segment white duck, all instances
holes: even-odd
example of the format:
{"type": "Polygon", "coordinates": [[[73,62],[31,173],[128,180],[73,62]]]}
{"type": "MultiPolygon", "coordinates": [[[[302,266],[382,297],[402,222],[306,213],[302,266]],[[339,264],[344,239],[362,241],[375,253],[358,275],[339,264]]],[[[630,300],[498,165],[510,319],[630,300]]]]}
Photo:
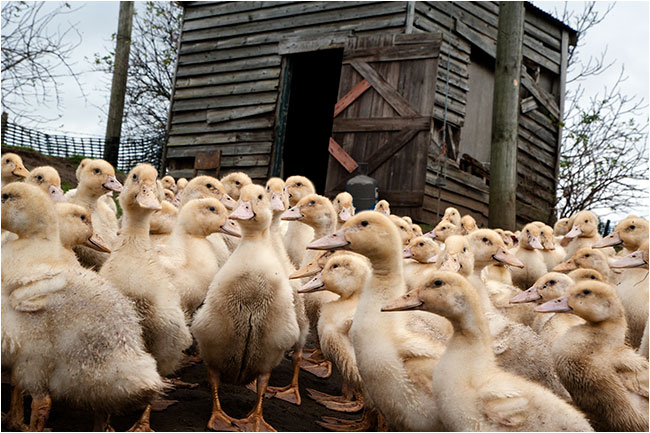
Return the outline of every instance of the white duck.
{"type": "Polygon", "coordinates": [[[14,153],[6,153],[1,156],[2,163],[1,161],[2,174],[1,181],[3,186],[16,181],[29,175],[29,171],[26,169],[20,156],[14,153]]]}
{"type": "Polygon", "coordinates": [[[58,171],[50,166],[35,167],[25,179],[25,182],[33,184],[39,187],[51,197],[53,201],[58,202],[65,201],[63,190],[61,188],[61,180],[58,171]]]}
{"type": "Polygon", "coordinates": [[[249,185],[253,183],[250,177],[246,173],[242,172],[233,172],[221,178],[221,181],[224,186],[226,190],[227,194],[235,200],[239,200],[240,196],[240,191],[244,186],[249,185]]]}
{"type": "MultiPolygon", "coordinates": [[[[290,221],[288,224],[287,230],[284,237],[284,241],[287,252],[293,265],[297,268],[301,267],[307,244],[314,238],[314,232],[311,227],[302,223],[290,221]]],[[[289,206],[295,206],[306,195],[315,193],[315,189],[312,182],[304,176],[291,176],[285,180],[285,185],[289,198],[289,206]]]]}
{"type": "Polygon", "coordinates": [[[530,223],[523,227],[519,240],[518,246],[513,249],[512,253],[524,264],[524,268],[516,268],[512,270],[512,279],[514,284],[521,289],[525,290],[547,272],[547,266],[542,253],[543,248],[540,237],[541,229],[537,223],[530,223]]]}
{"type": "Polygon", "coordinates": [[[334,198],[333,203],[335,210],[337,214],[337,230],[341,228],[343,224],[355,214],[355,208],[353,205],[353,198],[351,194],[347,192],[341,192],[334,198]]]}

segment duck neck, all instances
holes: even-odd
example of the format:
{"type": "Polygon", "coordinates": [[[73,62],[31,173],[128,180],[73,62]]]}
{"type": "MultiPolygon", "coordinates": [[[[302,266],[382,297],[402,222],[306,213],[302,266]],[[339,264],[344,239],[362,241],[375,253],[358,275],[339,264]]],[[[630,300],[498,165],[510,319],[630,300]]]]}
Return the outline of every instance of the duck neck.
{"type": "Polygon", "coordinates": [[[510,272],[505,265],[499,263],[487,266],[487,279],[490,280],[505,284],[512,285],[512,278],[510,272]]]}
{"type": "Polygon", "coordinates": [[[313,229],[315,234],[314,239],[315,240],[328,235],[334,233],[336,226],[336,214],[332,215],[324,215],[320,218],[314,224],[310,224],[313,229]]]}
{"type": "Polygon", "coordinates": [[[623,345],[625,341],[625,337],[627,326],[625,319],[622,315],[621,317],[612,318],[596,323],[589,323],[591,329],[599,335],[598,341],[610,343],[616,345],[623,345]]]}
{"type": "Polygon", "coordinates": [[[466,311],[462,316],[450,320],[454,329],[454,333],[448,344],[448,350],[454,350],[461,349],[465,355],[469,349],[474,354],[476,359],[486,359],[493,356],[488,326],[482,310],[478,302],[470,311],[466,311]]]}
{"type": "Polygon", "coordinates": [[[244,224],[240,224],[241,229],[242,233],[242,240],[253,241],[263,241],[270,240],[270,233],[271,225],[267,226],[262,229],[249,227],[244,224]]]}
{"type": "Polygon", "coordinates": [[[97,201],[103,193],[108,192],[107,190],[100,190],[98,191],[90,188],[86,184],[80,183],[77,188],[77,192],[75,194],[75,201],[80,204],[92,210],[94,210],[97,201]]]}
{"type": "Polygon", "coordinates": [[[121,231],[121,236],[126,239],[133,238],[149,241],[150,220],[152,215],[152,211],[125,211],[123,215],[123,225],[121,231]]]}

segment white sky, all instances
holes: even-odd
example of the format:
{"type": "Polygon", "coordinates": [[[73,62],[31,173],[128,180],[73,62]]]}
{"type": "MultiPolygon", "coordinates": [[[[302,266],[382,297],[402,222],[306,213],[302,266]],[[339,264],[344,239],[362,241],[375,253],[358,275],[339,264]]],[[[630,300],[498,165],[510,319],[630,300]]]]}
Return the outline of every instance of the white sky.
{"type": "MultiPolygon", "coordinates": [[[[88,98],[84,99],[77,85],[71,79],[61,86],[63,97],[62,106],[41,107],[43,114],[48,117],[61,116],[58,120],[39,125],[40,130],[53,133],[70,132],[86,135],[104,136],[106,117],[102,110],[106,111],[110,90],[110,76],[99,72],[91,72],[91,61],[96,53],[106,54],[112,45],[111,34],[116,32],[119,7],[119,2],[70,2],[75,7],[81,7],[75,13],[66,16],[56,24],[61,25],[67,22],[78,23],[77,27],[83,38],[82,44],[78,47],[74,55],[77,70],[82,71],[81,80],[88,98]]],[[[585,58],[591,55],[598,55],[604,47],[608,47],[608,59],[618,62],[609,72],[593,79],[583,85],[587,88],[587,95],[599,92],[616,78],[621,65],[625,65],[625,70],[629,78],[623,85],[624,92],[641,95],[648,101],[649,89],[648,47],[649,37],[648,31],[650,19],[648,1],[628,1],[617,3],[614,9],[604,21],[598,25],[596,30],[589,33],[580,55],[585,58]]],[[[534,1],[535,5],[552,14],[555,8],[562,10],[565,2],[549,1],[534,1]]],[[[583,8],[584,2],[569,2],[569,7],[578,10],[583,8]]],[[[604,10],[610,2],[600,2],[597,7],[604,10]]],[[[647,207],[638,211],[647,217],[649,212],[647,207]]],[[[606,216],[606,211],[599,211],[600,216],[606,216]]],[[[136,3],[136,11],[142,6],[136,3]]],[[[644,117],[648,117],[648,109],[644,117]]]]}

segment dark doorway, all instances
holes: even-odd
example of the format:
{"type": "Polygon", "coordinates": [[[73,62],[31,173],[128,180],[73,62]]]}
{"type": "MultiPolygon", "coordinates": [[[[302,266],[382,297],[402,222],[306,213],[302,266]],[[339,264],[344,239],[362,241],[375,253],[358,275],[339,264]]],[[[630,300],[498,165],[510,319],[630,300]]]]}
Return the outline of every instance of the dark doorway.
{"type": "Polygon", "coordinates": [[[288,69],[284,72],[290,74],[286,119],[282,154],[284,178],[293,175],[304,175],[314,182],[317,193],[324,194],[328,162],[328,147],[332,129],[334,107],[336,103],[342,62],[343,49],[335,49],[288,55],[288,69]]]}

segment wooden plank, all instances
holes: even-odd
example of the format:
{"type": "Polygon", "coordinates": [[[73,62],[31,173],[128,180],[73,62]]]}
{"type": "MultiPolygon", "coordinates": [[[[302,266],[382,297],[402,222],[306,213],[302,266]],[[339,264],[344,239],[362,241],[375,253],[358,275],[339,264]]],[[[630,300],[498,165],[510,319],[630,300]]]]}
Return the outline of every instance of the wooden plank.
{"type": "Polygon", "coordinates": [[[440,20],[444,18],[444,15],[439,14],[431,16],[422,10],[422,2],[418,1],[416,4],[416,15],[414,21],[415,30],[420,29],[426,32],[442,32],[444,35],[444,40],[449,41],[454,48],[464,53],[469,54],[471,53],[471,46],[466,41],[452,33],[449,33],[449,25],[447,25],[443,22],[437,24],[434,19],[440,20]]]}
{"type": "Polygon", "coordinates": [[[185,19],[189,21],[203,18],[211,16],[219,16],[236,13],[239,13],[251,10],[255,10],[267,7],[275,7],[286,3],[282,1],[267,1],[225,2],[204,2],[193,2],[186,6],[184,15],[185,19]]]}
{"type": "Polygon", "coordinates": [[[520,127],[518,132],[519,136],[523,138],[540,149],[546,151],[549,155],[553,155],[554,153],[553,147],[539,138],[522,126],[520,121],[520,127]]]}
{"type": "Polygon", "coordinates": [[[211,86],[225,84],[241,83],[245,82],[265,80],[274,79],[278,79],[280,74],[280,68],[268,68],[266,69],[260,69],[251,71],[233,72],[222,74],[178,79],[176,84],[175,89],[211,86]]]}
{"type": "Polygon", "coordinates": [[[527,112],[527,117],[533,120],[553,134],[557,134],[559,126],[559,122],[556,120],[554,121],[549,115],[545,113],[541,113],[538,109],[534,111],[527,112]]]}
{"type": "Polygon", "coordinates": [[[549,151],[549,153],[553,154],[555,153],[556,135],[549,132],[547,130],[531,120],[525,115],[521,115],[519,118],[519,125],[525,128],[535,136],[541,140],[545,143],[545,150],[549,151]]]}
{"type": "Polygon", "coordinates": [[[198,152],[211,150],[218,148],[221,152],[223,156],[252,155],[253,154],[268,154],[271,149],[271,142],[254,142],[250,143],[244,142],[242,143],[214,144],[195,146],[174,146],[169,148],[168,157],[173,158],[185,158],[194,156],[198,152]]]}
{"type": "Polygon", "coordinates": [[[331,155],[350,173],[354,172],[358,167],[358,163],[330,136],[328,150],[331,155]]]}
{"type": "Polygon", "coordinates": [[[409,46],[379,47],[344,51],[343,64],[348,64],[352,62],[379,62],[423,59],[432,58],[437,58],[439,54],[440,44],[417,45],[409,46]]]}
{"type": "Polygon", "coordinates": [[[407,118],[409,117],[391,117],[389,118],[363,118],[335,119],[332,131],[337,133],[346,132],[368,132],[391,131],[401,130],[406,128],[418,130],[429,130],[431,123],[431,118],[427,117],[407,118]]]}
{"type": "Polygon", "coordinates": [[[195,134],[207,132],[216,132],[227,131],[246,130],[272,128],[274,120],[271,116],[263,118],[243,119],[233,120],[215,124],[198,123],[174,125],[171,129],[169,134],[172,135],[195,134]]]}
{"type": "Polygon", "coordinates": [[[273,112],[275,108],[275,104],[266,104],[262,105],[252,106],[237,108],[230,108],[223,110],[213,110],[207,111],[207,123],[210,124],[218,123],[236,119],[239,119],[266,113],[273,112]]]}
{"type": "Polygon", "coordinates": [[[379,199],[387,200],[390,204],[392,210],[396,207],[417,207],[422,205],[424,197],[424,191],[398,190],[385,190],[379,189],[379,199]]]}
{"type": "MultiPolygon", "coordinates": [[[[225,176],[233,172],[242,171],[246,173],[252,179],[266,179],[267,167],[263,166],[245,167],[226,166],[223,162],[220,171],[220,176],[225,176]]],[[[176,178],[184,177],[190,180],[193,176],[193,169],[184,169],[182,170],[169,170],[168,174],[176,178]]]]}
{"type": "Polygon", "coordinates": [[[283,55],[331,49],[343,48],[346,40],[350,36],[350,32],[337,32],[337,33],[325,36],[317,35],[309,35],[291,36],[279,41],[278,46],[278,54],[283,55]]]}
{"type": "Polygon", "coordinates": [[[263,154],[259,155],[244,155],[224,156],[222,159],[222,165],[230,167],[240,167],[263,166],[267,166],[269,162],[270,158],[270,154],[263,154]]]}
{"type": "Polygon", "coordinates": [[[182,77],[210,74],[215,74],[228,72],[277,67],[280,65],[281,57],[276,55],[263,57],[250,58],[232,61],[209,64],[193,65],[187,65],[179,66],[177,76],[182,77]]]}
{"type": "MultiPolygon", "coordinates": [[[[558,120],[564,121],[564,117],[566,88],[566,81],[567,69],[569,36],[568,31],[564,30],[562,33],[561,52],[562,56],[561,65],[559,92],[559,116],[558,120]]],[[[562,137],[563,130],[562,123],[559,123],[557,133],[554,175],[556,189],[558,184],[560,160],[561,155],[562,137]]]]}
{"type": "Polygon", "coordinates": [[[212,63],[230,60],[264,56],[278,54],[277,44],[273,43],[272,44],[245,46],[240,48],[215,50],[196,53],[187,53],[179,56],[178,61],[179,66],[203,64],[206,63],[212,63]]]}
{"type": "Polygon", "coordinates": [[[528,113],[538,108],[538,105],[534,97],[530,96],[531,97],[523,98],[520,103],[521,111],[522,114],[528,113]]]}
{"type": "Polygon", "coordinates": [[[555,118],[560,119],[560,111],[558,106],[552,95],[548,94],[544,89],[535,82],[525,70],[525,68],[522,68],[522,83],[541,104],[545,108],[552,114],[555,118]]]}
{"type": "Polygon", "coordinates": [[[278,84],[278,79],[263,80],[252,82],[205,87],[177,89],[174,96],[177,101],[181,100],[219,96],[257,93],[268,92],[277,90],[278,84]]]}
{"type": "Polygon", "coordinates": [[[369,65],[363,62],[352,62],[350,65],[366,79],[373,87],[401,116],[414,117],[419,117],[420,115],[417,111],[410,106],[409,102],[404,99],[395,89],[393,86],[388,83],[369,65]]]}
{"type": "Polygon", "coordinates": [[[216,98],[205,98],[177,101],[176,100],[172,112],[216,109],[220,108],[244,106],[271,103],[275,103],[277,96],[276,92],[270,92],[266,93],[261,93],[246,95],[223,96],[216,98]]]}
{"type": "Polygon", "coordinates": [[[546,165],[551,168],[554,166],[554,156],[542,150],[533,144],[523,138],[520,133],[518,140],[518,149],[527,153],[538,160],[546,165]]]}
{"type": "Polygon", "coordinates": [[[170,125],[173,124],[185,123],[202,122],[206,121],[206,111],[194,111],[190,112],[184,113],[186,112],[177,113],[173,116],[171,116],[171,121],[170,125]]]}
{"type": "Polygon", "coordinates": [[[221,133],[205,134],[193,136],[186,136],[170,137],[169,140],[168,146],[195,145],[206,145],[223,144],[241,142],[264,142],[272,140],[272,131],[258,131],[254,132],[242,131],[233,131],[235,132],[221,133]]]}
{"type": "Polygon", "coordinates": [[[407,11],[405,19],[405,28],[404,33],[407,34],[411,34],[413,33],[414,25],[413,25],[415,13],[415,1],[408,1],[407,4],[407,11]]]}
{"type": "Polygon", "coordinates": [[[333,117],[336,117],[343,111],[362,94],[371,87],[370,83],[365,79],[360,82],[354,87],[335,104],[334,112],[333,117]]]}

